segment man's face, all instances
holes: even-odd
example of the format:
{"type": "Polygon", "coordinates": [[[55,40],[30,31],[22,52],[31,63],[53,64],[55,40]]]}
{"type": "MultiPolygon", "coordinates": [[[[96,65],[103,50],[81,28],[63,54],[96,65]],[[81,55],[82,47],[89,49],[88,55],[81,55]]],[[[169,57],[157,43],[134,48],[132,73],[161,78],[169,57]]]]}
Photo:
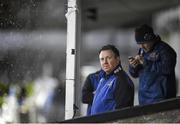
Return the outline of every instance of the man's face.
{"type": "Polygon", "coordinates": [[[116,55],[112,52],[114,51],[108,50],[104,50],[100,52],[99,57],[100,62],[101,66],[102,69],[108,74],[112,72],[119,63],[120,62],[120,58],[115,56],[116,55]]]}
{"type": "Polygon", "coordinates": [[[153,46],[154,42],[148,42],[146,43],[138,44],[139,47],[143,49],[144,49],[145,52],[147,52],[151,50],[153,46]]]}

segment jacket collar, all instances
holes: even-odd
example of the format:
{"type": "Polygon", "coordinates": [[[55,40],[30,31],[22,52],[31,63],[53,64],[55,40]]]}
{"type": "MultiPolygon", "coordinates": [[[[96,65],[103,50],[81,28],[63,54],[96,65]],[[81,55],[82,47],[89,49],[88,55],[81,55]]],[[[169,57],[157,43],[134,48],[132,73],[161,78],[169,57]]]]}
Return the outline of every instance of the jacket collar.
{"type": "Polygon", "coordinates": [[[103,71],[103,77],[106,77],[107,78],[112,75],[117,73],[122,70],[124,69],[122,68],[121,64],[118,64],[112,72],[108,74],[105,73],[105,71],[103,71]]]}

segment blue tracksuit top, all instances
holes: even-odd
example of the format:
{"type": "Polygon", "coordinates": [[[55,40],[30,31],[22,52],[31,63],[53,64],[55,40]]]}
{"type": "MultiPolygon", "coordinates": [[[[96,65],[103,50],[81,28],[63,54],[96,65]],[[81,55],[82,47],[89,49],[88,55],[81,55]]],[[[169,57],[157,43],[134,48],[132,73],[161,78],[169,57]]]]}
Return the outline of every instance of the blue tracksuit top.
{"type": "Polygon", "coordinates": [[[152,50],[146,53],[141,48],[138,50],[143,51],[144,64],[136,67],[135,68],[130,65],[129,66],[129,70],[130,74],[134,77],[139,77],[139,91],[138,95],[139,99],[139,104],[141,105],[148,104],[160,101],[166,99],[174,97],[176,97],[176,87],[175,74],[176,56],[176,52],[167,44],[166,43],[159,40],[154,46],[152,50]]]}
{"type": "Polygon", "coordinates": [[[134,86],[132,81],[125,72],[119,64],[114,71],[108,75],[105,74],[105,72],[100,80],[94,96],[92,105],[91,110],[91,115],[109,111],[113,111],[113,110],[125,107],[132,106],[133,106],[134,100],[134,86]]]}

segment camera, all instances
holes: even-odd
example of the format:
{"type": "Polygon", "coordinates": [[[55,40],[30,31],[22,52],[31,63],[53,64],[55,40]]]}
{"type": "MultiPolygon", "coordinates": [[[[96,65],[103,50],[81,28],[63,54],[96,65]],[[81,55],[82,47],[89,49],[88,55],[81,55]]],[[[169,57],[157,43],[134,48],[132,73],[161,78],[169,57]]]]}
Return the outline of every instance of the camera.
{"type": "Polygon", "coordinates": [[[129,56],[128,58],[129,60],[133,60],[135,58],[133,56],[129,56]]]}

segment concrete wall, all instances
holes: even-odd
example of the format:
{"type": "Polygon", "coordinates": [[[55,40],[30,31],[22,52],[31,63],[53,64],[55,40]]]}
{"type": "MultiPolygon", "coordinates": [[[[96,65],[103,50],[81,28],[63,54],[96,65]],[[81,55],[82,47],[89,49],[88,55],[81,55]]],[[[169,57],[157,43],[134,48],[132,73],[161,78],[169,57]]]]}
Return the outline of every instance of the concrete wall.
{"type": "Polygon", "coordinates": [[[129,118],[125,119],[122,119],[117,121],[113,121],[111,122],[124,123],[179,123],[180,121],[180,109],[176,109],[174,110],[167,111],[163,112],[160,112],[152,114],[144,115],[136,117],[129,118]]]}
{"type": "Polygon", "coordinates": [[[129,107],[121,109],[114,111],[98,114],[90,116],[84,116],[77,118],[72,119],[63,121],[63,122],[68,123],[98,123],[96,122],[105,123],[146,123],[179,123],[180,121],[180,97],[178,97],[176,98],[170,99],[159,102],[152,104],[141,106],[138,105],[133,107],[129,107]]]}

